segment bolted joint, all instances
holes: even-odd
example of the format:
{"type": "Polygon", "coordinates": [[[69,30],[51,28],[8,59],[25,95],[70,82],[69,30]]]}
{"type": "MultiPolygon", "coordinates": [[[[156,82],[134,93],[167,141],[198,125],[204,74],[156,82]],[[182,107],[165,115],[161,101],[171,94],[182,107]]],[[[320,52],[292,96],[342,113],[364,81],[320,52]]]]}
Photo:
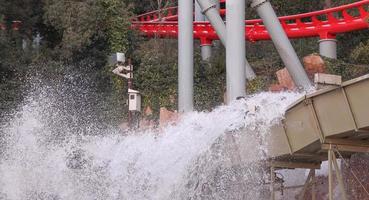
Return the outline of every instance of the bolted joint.
{"type": "Polygon", "coordinates": [[[257,8],[264,4],[268,2],[270,0],[253,0],[251,4],[251,8],[257,8]]]}
{"type": "Polygon", "coordinates": [[[209,12],[209,10],[214,8],[215,10],[217,7],[217,5],[216,4],[211,2],[208,0],[197,0],[197,1],[200,6],[202,10],[202,14],[204,14],[205,15],[208,10],[209,12]]]}

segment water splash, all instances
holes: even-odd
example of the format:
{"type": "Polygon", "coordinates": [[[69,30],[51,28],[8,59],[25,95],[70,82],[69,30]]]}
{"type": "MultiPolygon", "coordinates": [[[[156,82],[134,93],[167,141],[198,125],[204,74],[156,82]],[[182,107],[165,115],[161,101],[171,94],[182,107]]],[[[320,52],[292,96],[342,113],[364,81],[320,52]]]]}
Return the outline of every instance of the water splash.
{"type": "Polygon", "coordinates": [[[302,95],[294,93],[261,93],[248,98],[234,102],[230,105],[218,107],[211,112],[195,112],[184,115],[176,125],[167,127],[160,132],[155,131],[135,132],[127,136],[121,135],[119,130],[100,126],[97,121],[80,121],[76,115],[68,115],[71,108],[59,103],[60,99],[46,87],[36,94],[30,94],[19,111],[1,127],[3,145],[0,156],[0,199],[43,199],[47,200],[104,199],[156,200],[175,199],[242,199],[247,195],[259,193],[262,188],[251,186],[250,182],[262,182],[263,177],[258,176],[260,168],[251,164],[255,158],[263,158],[265,151],[263,138],[269,131],[269,127],[279,121],[288,105],[302,95]],[[241,141],[245,134],[252,136],[249,141],[241,141]],[[249,157],[239,156],[244,150],[248,151],[249,157]],[[234,147],[242,145],[243,151],[234,147]]]}

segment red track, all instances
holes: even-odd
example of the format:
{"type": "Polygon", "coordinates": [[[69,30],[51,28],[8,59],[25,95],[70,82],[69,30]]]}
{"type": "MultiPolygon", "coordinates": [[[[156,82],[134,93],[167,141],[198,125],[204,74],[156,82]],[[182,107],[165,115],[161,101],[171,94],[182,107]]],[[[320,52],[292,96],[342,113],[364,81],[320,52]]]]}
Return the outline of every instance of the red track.
{"type": "MultiPolygon", "coordinates": [[[[337,34],[355,31],[365,29],[369,27],[369,0],[363,0],[358,2],[324,10],[307,13],[281,17],[279,19],[289,38],[320,37],[321,39],[334,38],[337,34]]],[[[177,7],[171,7],[161,10],[155,11],[138,16],[132,19],[132,27],[139,30],[143,35],[149,37],[172,38],[177,38],[178,34],[177,11],[177,7]]],[[[266,40],[270,40],[270,37],[261,19],[256,19],[254,20],[246,20],[246,34],[245,38],[250,41],[266,40]]],[[[211,41],[219,39],[216,33],[209,22],[194,22],[194,38],[201,40],[201,44],[211,44],[211,41]]],[[[219,12],[224,16],[226,11],[223,9],[219,12]]]]}

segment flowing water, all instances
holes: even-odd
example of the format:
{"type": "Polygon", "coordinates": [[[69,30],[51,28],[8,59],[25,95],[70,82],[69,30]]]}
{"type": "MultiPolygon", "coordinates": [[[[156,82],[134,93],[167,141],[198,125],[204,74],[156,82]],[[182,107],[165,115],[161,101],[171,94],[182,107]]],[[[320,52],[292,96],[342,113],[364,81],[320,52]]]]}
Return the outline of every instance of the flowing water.
{"type": "Polygon", "coordinates": [[[1,126],[0,155],[0,199],[9,200],[37,199],[58,200],[122,199],[133,200],[212,199],[264,199],[263,192],[267,186],[263,184],[265,174],[260,166],[252,164],[255,158],[261,159],[266,155],[264,136],[269,133],[269,128],[281,119],[287,106],[302,95],[295,93],[262,93],[234,102],[228,106],[221,106],[210,112],[194,112],[182,116],[179,122],[160,131],[153,130],[132,132],[124,135],[120,129],[100,125],[101,116],[84,116],[89,114],[84,112],[83,101],[89,101],[89,94],[84,94],[77,104],[75,99],[67,95],[69,90],[60,85],[58,87],[42,86],[29,93],[17,112],[9,116],[1,126]],[[249,142],[242,141],[242,148],[248,150],[250,159],[237,156],[240,152],[237,145],[244,134],[248,134],[249,142]]]}

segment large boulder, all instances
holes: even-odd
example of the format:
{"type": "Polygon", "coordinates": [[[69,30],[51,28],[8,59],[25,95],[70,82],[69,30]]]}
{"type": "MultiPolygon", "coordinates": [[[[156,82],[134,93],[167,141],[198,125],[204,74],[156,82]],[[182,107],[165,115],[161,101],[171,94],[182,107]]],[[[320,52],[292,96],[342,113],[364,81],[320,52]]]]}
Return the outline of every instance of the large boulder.
{"type": "Polygon", "coordinates": [[[303,64],[306,71],[310,79],[313,80],[314,76],[314,74],[319,73],[325,73],[325,63],[321,56],[320,56],[316,54],[312,54],[303,58],[303,64]]]}

